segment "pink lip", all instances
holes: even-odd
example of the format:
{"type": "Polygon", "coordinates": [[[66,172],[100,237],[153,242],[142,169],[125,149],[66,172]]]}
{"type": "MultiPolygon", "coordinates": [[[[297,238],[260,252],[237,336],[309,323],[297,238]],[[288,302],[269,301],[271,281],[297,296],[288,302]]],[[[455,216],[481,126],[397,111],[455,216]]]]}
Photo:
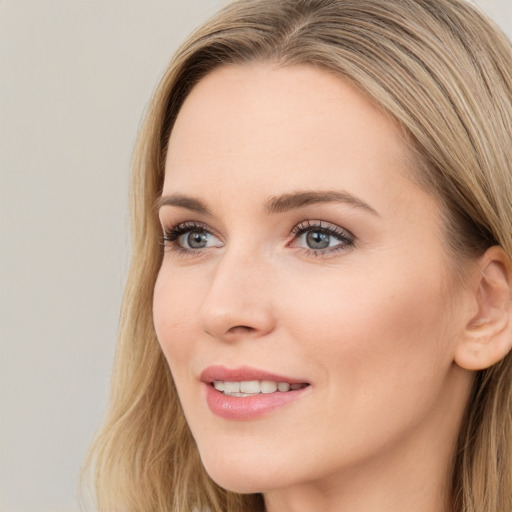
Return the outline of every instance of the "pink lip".
{"type": "Polygon", "coordinates": [[[200,378],[203,384],[207,404],[211,411],[216,415],[223,418],[233,420],[245,420],[254,419],[265,415],[276,409],[295,401],[310,389],[310,386],[296,390],[285,392],[277,392],[246,397],[239,397],[229,396],[216,390],[212,385],[212,381],[231,381],[268,380],[278,382],[286,382],[291,384],[308,383],[304,380],[298,379],[275,374],[247,367],[231,369],[221,366],[212,366],[207,368],[201,373],[200,378]]]}
{"type": "Polygon", "coordinates": [[[229,369],[223,366],[210,366],[203,371],[200,375],[200,380],[205,383],[209,384],[215,381],[228,381],[235,382],[239,381],[264,380],[279,382],[286,382],[292,384],[308,383],[303,379],[299,379],[267,372],[265,371],[248,367],[241,367],[233,369],[229,369]]]}

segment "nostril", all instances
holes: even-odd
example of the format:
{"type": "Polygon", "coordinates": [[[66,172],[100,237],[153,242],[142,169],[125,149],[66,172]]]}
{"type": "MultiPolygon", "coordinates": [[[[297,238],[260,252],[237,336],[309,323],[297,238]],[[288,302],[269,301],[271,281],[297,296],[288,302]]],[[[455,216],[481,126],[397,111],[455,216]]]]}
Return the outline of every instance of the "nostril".
{"type": "MultiPolygon", "coordinates": [[[[252,327],[243,325],[238,325],[230,328],[223,334],[225,335],[229,335],[230,334],[235,335],[239,334],[240,335],[246,335],[256,331],[256,329],[252,327]]],[[[203,329],[204,332],[208,335],[214,338],[218,337],[207,329],[203,329]]]]}
{"type": "Polygon", "coordinates": [[[233,330],[239,330],[237,329],[246,330],[250,330],[248,331],[254,330],[254,328],[250,326],[244,325],[236,325],[238,326],[234,326],[229,329],[230,331],[233,330]]]}
{"type": "Polygon", "coordinates": [[[228,333],[237,334],[246,334],[254,331],[256,329],[254,328],[249,326],[243,325],[238,325],[230,328],[227,332],[228,333]]]}

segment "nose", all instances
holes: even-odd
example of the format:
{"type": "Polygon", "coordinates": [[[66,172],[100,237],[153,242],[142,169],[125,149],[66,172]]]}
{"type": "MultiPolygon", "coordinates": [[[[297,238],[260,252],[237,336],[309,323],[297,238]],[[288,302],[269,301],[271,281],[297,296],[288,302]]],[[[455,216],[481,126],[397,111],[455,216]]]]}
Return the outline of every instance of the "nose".
{"type": "Polygon", "coordinates": [[[260,338],[270,333],[275,327],[276,322],[275,311],[272,306],[271,295],[272,283],[269,279],[269,268],[256,255],[244,255],[232,253],[228,250],[219,261],[212,273],[212,277],[200,308],[199,317],[202,330],[209,335],[216,339],[227,342],[233,342],[237,340],[249,338],[254,339],[260,338]]]}

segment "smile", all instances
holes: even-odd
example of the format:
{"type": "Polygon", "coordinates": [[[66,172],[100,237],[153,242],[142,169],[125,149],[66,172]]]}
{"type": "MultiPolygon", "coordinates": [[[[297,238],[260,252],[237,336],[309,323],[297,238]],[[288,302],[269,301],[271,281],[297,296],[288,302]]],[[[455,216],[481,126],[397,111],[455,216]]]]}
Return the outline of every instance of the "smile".
{"type": "Polygon", "coordinates": [[[231,369],[221,365],[215,365],[205,368],[199,378],[203,385],[204,397],[209,408],[214,415],[229,420],[251,420],[261,417],[301,399],[301,397],[309,395],[313,386],[303,378],[276,374],[268,371],[244,366],[231,369]]]}
{"type": "Polygon", "coordinates": [[[215,389],[229,396],[240,397],[247,397],[262,394],[269,394],[278,392],[282,393],[301,389],[309,385],[305,383],[296,383],[280,382],[268,380],[232,381],[225,381],[217,380],[211,383],[215,389]]]}

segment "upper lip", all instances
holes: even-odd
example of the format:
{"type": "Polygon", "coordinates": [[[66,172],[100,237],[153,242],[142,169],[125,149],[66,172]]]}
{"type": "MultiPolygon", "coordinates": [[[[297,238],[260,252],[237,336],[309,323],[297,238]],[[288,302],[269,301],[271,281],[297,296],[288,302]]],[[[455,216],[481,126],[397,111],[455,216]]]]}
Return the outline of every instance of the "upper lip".
{"type": "Polygon", "coordinates": [[[300,384],[307,383],[307,381],[303,379],[299,379],[287,376],[281,375],[258,369],[244,366],[235,368],[228,368],[220,365],[218,366],[210,366],[203,370],[200,375],[200,379],[201,381],[209,384],[215,381],[221,381],[236,382],[262,380],[278,382],[284,382],[292,384],[300,384]]]}

